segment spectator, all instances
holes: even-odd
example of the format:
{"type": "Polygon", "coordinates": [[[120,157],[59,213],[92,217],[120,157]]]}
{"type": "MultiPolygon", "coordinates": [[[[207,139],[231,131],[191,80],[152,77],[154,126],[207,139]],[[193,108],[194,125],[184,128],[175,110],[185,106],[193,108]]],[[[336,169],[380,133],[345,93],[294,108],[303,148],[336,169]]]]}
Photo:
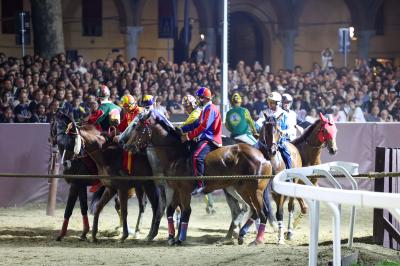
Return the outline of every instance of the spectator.
{"type": "Polygon", "coordinates": [[[167,108],[170,114],[174,115],[175,114],[183,114],[185,113],[184,108],[181,103],[182,99],[181,94],[177,93],[175,95],[173,100],[168,101],[167,108]]]}
{"type": "Polygon", "coordinates": [[[4,114],[0,115],[0,123],[14,123],[14,117],[13,110],[11,106],[7,106],[3,111],[3,113],[4,114]]]}
{"type": "Polygon", "coordinates": [[[30,121],[30,122],[35,123],[49,123],[50,121],[50,119],[46,113],[46,108],[44,104],[40,103],[36,105],[36,110],[35,110],[33,115],[30,121]]]}
{"type": "Polygon", "coordinates": [[[373,108],[372,106],[371,113],[366,115],[366,117],[365,117],[367,122],[380,122],[380,116],[379,118],[380,110],[378,106],[374,106],[373,108]]]}
{"type": "Polygon", "coordinates": [[[24,91],[21,91],[19,98],[19,103],[15,108],[14,112],[16,117],[16,121],[20,123],[29,123],[31,118],[32,118],[32,114],[30,110],[29,109],[29,104],[28,93],[24,91]]]}

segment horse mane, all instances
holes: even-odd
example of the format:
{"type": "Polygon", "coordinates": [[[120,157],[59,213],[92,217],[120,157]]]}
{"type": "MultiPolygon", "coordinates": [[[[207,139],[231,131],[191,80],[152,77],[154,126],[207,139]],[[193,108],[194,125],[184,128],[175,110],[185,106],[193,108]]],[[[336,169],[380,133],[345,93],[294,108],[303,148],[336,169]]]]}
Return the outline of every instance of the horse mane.
{"type": "Polygon", "coordinates": [[[318,119],[311,125],[305,129],[302,135],[290,142],[294,145],[297,145],[302,143],[303,141],[304,143],[309,136],[310,136],[313,131],[320,123],[321,122],[320,119],[318,119]]]}
{"type": "Polygon", "coordinates": [[[152,114],[151,114],[154,118],[168,133],[174,137],[179,139],[181,137],[176,133],[175,128],[169,120],[160,112],[156,110],[152,110],[152,114]]]}

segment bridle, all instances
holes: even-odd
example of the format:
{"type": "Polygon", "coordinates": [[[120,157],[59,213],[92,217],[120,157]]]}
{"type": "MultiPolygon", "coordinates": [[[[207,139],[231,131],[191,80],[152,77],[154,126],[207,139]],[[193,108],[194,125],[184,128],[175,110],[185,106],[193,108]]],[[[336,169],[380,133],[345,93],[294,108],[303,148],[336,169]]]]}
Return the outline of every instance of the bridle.
{"type": "Polygon", "coordinates": [[[265,155],[266,159],[270,159],[270,158],[273,153],[273,148],[275,148],[275,150],[278,150],[278,145],[276,142],[272,142],[271,148],[267,143],[267,142],[265,134],[265,128],[267,124],[271,124],[273,127],[272,122],[268,121],[265,121],[263,126],[264,128],[264,134],[260,134],[259,141],[258,139],[258,144],[261,149],[265,150],[265,155]]]}

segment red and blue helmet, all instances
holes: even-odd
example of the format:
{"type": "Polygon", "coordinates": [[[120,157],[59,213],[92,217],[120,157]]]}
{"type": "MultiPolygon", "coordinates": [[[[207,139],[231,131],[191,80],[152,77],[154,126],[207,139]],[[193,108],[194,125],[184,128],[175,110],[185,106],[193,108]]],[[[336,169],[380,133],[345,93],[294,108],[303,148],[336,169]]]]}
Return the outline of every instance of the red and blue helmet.
{"type": "Polygon", "coordinates": [[[209,89],[206,87],[201,87],[197,90],[196,95],[196,96],[211,99],[211,93],[210,89],[209,89]]]}

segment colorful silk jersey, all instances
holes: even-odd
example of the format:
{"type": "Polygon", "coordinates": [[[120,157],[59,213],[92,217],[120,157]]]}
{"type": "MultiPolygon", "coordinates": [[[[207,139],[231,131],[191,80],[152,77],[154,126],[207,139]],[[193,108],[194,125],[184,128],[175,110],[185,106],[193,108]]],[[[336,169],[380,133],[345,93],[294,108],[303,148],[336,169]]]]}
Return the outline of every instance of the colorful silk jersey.
{"type": "Polygon", "coordinates": [[[91,115],[88,121],[89,124],[100,125],[101,130],[103,131],[107,131],[111,125],[115,124],[119,124],[120,119],[120,116],[121,108],[109,101],[105,101],[100,105],[98,110],[91,115]]]}
{"type": "Polygon", "coordinates": [[[190,114],[186,121],[182,123],[179,127],[180,127],[183,133],[186,133],[193,130],[199,126],[199,120],[201,112],[201,109],[199,108],[195,108],[190,114]]]}
{"type": "Polygon", "coordinates": [[[128,126],[136,117],[142,110],[143,109],[137,106],[130,110],[130,111],[125,113],[123,116],[121,123],[117,126],[119,132],[123,132],[128,126]]]}
{"type": "Polygon", "coordinates": [[[256,129],[253,121],[249,112],[246,108],[240,107],[235,107],[228,111],[228,112],[226,116],[226,125],[227,129],[231,132],[231,137],[235,138],[234,137],[245,134],[251,135],[254,133],[256,133],[256,129]]]}
{"type": "Polygon", "coordinates": [[[199,126],[192,131],[188,132],[188,136],[190,140],[195,139],[199,141],[203,140],[207,140],[213,143],[217,146],[222,146],[222,121],[220,113],[217,107],[210,102],[204,107],[200,115],[199,126]]]}

